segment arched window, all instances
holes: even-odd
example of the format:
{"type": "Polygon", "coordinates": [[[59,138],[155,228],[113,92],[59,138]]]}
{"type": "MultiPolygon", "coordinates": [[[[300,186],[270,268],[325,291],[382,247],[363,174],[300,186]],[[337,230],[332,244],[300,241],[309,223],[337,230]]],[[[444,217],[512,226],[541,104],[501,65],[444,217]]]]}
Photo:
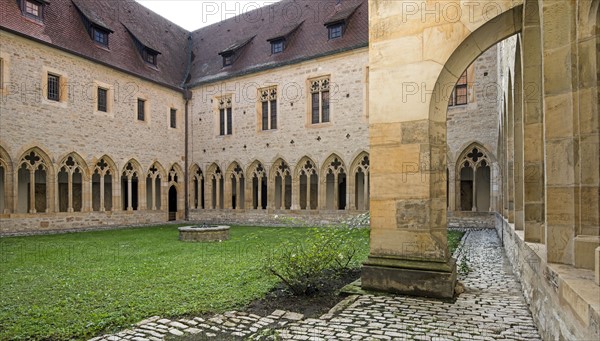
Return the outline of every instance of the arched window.
{"type": "Polygon", "coordinates": [[[223,195],[224,191],[223,174],[219,166],[214,163],[209,169],[210,182],[211,188],[211,199],[210,208],[215,209],[222,209],[224,201],[223,195]]]}
{"type": "Polygon", "coordinates": [[[111,211],[113,207],[113,202],[112,198],[113,194],[113,171],[111,165],[115,165],[106,157],[102,157],[96,164],[92,176],[92,209],[95,211],[111,211]]]}
{"type": "Polygon", "coordinates": [[[244,207],[245,193],[244,189],[245,185],[245,181],[244,174],[243,170],[237,162],[235,162],[230,165],[228,173],[229,175],[231,189],[229,201],[230,199],[231,208],[236,209],[243,209],[244,207]]]}
{"type": "Polygon", "coordinates": [[[275,206],[276,209],[290,209],[292,204],[292,180],[289,166],[284,160],[280,159],[273,164],[272,173],[271,173],[273,177],[272,182],[274,184],[275,206]]]}
{"type": "Polygon", "coordinates": [[[47,212],[49,208],[49,204],[47,180],[49,165],[45,158],[41,155],[39,151],[34,149],[26,153],[20,160],[18,174],[18,212],[27,212],[31,213],[42,212],[47,212]]]}
{"type": "Polygon", "coordinates": [[[123,170],[121,177],[121,186],[122,204],[123,210],[133,211],[139,209],[139,199],[138,195],[139,191],[139,179],[138,175],[140,169],[138,164],[132,160],[126,164],[123,170]]]}
{"type": "Polygon", "coordinates": [[[461,210],[466,211],[475,211],[486,212],[490,210],[491,196],[490,188],[491,174],[491,162],[485,149],[477,145],[473,145],[464,151],[460,160],[458,167],[460,199],[459,200],[461,210]]]}
{"type": "Polygon", "coordinates": [[[74,154],[70,154],[60,163],[58,175],[58,186],[59,212],[81,212],[83,203],[83,170],[85,167],[82,160],[74,154]]]}
{"type": "Polygon", "coordinates": [[[251,174],[252,184],[252,209],[267,209],[267,182],[266,171],[261,162],[255,162],[253,169],[250,174],[251,174]]]}
{"type": "Polygon", "coordinates": [[[363,153],[357,157],[357,159],[353,162],[354,166],[354,189],[355,209],[360,210],[369,210],[369,205],[370,169],[370,165],[369,154],[363,153]]]}
{"type": "Polygon", "coordinates": [[[326,190],[326,209],[342,210],[346,209],[347,203],[346,199],[347,187],[346,171],[343,163],[339,157],[332,155],[324,165],[324,169],[326,190]]]}
{"type": "Polygon", "coordinates": [[[147,173],[146,180],[146,197],[147,205],[148,209],[153,210],[161,210],[162,206],[161,200],[162,196],[162,189],[163,169],[161,165],[156,161],[149,169],[147,173]]]}
{"type": "Polygon", "coordinates": [[[205,188],[204,180],[204,176],[199,166],[195,165],[191,173],[192,175],[192,188],[193,188],[191,201],[191,207],[195,209],[200,209],[198,208],[204,209],[205,207],[204,186],[205,188]]]}
{"type": "Polygon", "coordinates": [[[298,195],[299,193],[300,206],[299,204],[300,209],[304,209],[309,210],[318,208],[318,172],[313,161],[305,157],[301,160],[297,169],[298,182],[299,186],[298,195]]]}

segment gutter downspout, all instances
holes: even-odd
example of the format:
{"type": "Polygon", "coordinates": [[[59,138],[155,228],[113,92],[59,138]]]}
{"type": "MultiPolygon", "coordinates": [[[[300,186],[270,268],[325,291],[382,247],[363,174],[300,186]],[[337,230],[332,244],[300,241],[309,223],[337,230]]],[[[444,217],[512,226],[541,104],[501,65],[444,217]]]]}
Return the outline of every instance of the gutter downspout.
{"type": "Polygon", "coordinates": [[[184,205],[185,209],[184,214],[184,220],[189,221],[189,213],[190,209],[189,204],[189,121],[189,109],[190,101],[192,98],[192,92],[187,88],[186,83],[190,75],[192,60],[192,39],[191,32],[188,36],[188,57],[186,73],[181,84],[183,90],[182,94],[185,101],[185,117],[184,121],[185,127],[184,131],[185,136],[184,141],[185,144],[184,149],[184,193],[185,201],[184,205]]]}

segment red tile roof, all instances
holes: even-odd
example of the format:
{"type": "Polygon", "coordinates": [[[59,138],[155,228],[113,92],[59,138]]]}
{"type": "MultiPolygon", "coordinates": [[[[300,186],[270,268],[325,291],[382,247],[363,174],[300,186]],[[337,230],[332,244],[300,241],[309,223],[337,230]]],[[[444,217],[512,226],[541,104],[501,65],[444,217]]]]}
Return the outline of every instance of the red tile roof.
{"type": "Polygon", "coordinates": [[[368,46],[368,0],[284,0],[200,29],[191,33],[131,0],[53,0],[45,6],[43,24],[22,14],[17,0],[1,0],[0,5],[0,29],[15,33],[158,83],[174,88],[194,86],[203,83],[249,73],[361,47],[368,46]],[[110,30],[108,49],[97,45],[89,35],[77,8],[92,23],[110,30]],[[328,32],[324,24],[337,17],[348,18],[343,37],[328,41],[328,32]],[[148,47],[161,53],[158,57],[157,68],[145,63],[136,47],[131,34],[148,47]],[[235,62],[230,66],[223,67],[223,57],[218,54],[251,37],[255,37],[236,52],[235,62]],[[286,36],[286,49],[281,53],[271,55],[269,39],[286,36]],[[189,50],[190,42],[192,46],[191,56],[189,50]]]}
{"type": "Polygon", "coordinates": [[[191,69],[191,76],[188,85],[192,86],[292,63],[320,56],[339,52],[368,45],[368,7],[367,0],[342,0],[339,6],[338,0],[284,0],[200,29],[192,33],[194,58],[191,69]],[[219,53],[244,37],[256,36],[243,50],[232,65],[223,67],[223,61],[219,53]],[[328,41],[328,29],[323,25],[338,13],[345,17],[351,14],[343,37],[328,41]],[[284,52],[272,55],[269,40],[282,32],[289,31],[289,27],[293,27],[302,23],[286,43],[284,52]]]}
{"type": "Polygon", "coordinates": [[[17,0],[1,0],[0,5],[0,28],[9,31],[23,35],[73,53],[111,66],[159,83],[179,88],[183,82],[188,63],[187,42],[189,32],[133,1],[123,0],[75,0],[88,19],[114,31],[109,36],[108,49],[100,47],[91,38],[72,0],[53,0],[45,6],[43,24],[22,15],[17,0]],[[158,58],[157,67],[150,66],[143,60],[130,35],[123,24],[137,28],[142,40],[151,42],[153,47],[162,53],[158,58]]]}

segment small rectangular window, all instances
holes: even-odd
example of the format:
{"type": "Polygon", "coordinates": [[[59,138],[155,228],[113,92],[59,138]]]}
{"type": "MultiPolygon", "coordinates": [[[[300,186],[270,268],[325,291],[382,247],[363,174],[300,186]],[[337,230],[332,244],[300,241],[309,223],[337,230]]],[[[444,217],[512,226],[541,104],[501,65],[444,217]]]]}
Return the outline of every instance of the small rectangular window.
{"type": "Polygon", "coordinates": [[[228,66],[232,64],[233,62],[233,55],[226,55],[228,56],[223,56],[223,66],[228,66]]]}
{"type": "Polygon", "coordinates": [[[107,89],[105,89],[98,87],[97,92],[97,109],[98,111],[107,112],[107,89]]]}
{"type": "Polygon", "coordinates": [[[138,99],[137,104],[137,119],[140,121],[144,121],[145,119],[145,100],[141,99],[138,99]]]}
{"type": "Polygon", "coordinates": [[[263,103],[262,101],[262,130],[268,130],[269,128],[268,122],[269,116],[269,111],[268,113],[269,108],[268,101],[264,101],[263,103]]]}
{"type": "Polygon", "coordinates": [[[223,136],[226,135],[232,135],[232,96],[226,96],[219,99],[219,107],[218,105],[219,113],[219,135],[223,136]]]}
{"type": "Polygon", "coordinates": [[[47,87],[47,99],[50,100],[55,101],[59,101],[60,97],[60,77],[56,75],[50,74],[48,74],[47,87]]]}
{"type": "Polygon", "coordinates": [[[228,108],[227,109],[227,130],[226,134],[228,135],[232,135],[232,108],[230,107],[228,108]]]}
{"type": "Polygon", "coordinates": [[[454,88],[450,97],[449,104],[447,105],[451,106],[464,105],[468,104],[468,86],[467,71],[465,71],[459,78],[454,88]]]}
{"type": "Polygon", "coordinates": [[[259,97],[261,104],[262,130],[277,129],[277,86],[261,89],[259,91],[259,97]]]}
{"type": "Polygon", "coordinates": [[[93,38],[95,42],[101,45],[106,46],[108,45],[108,34],[107,32],[94,27],[92,30],[93,34],[93,38]]]}
{"type": "Polygon", "coordinates": [[[281,40],[274,41],[271,43],[272,53],[273,54],[275,54],[283,52],[284,48],[284,41],[283,39],[281,40]]]}
{"type": "Polygon", "coordinates": [[[310,82],[311,97],[310,110],[311,120],[312,124],[314,124],[330,122],[330,82],[329,77],[312,80],[310,82]]]}
{"type": "Polygon", "coordinates": [[[278,101],[274,100],[270,102],[271,104],[271,129],[277,129],[277,102],[278,101]]]}
{"type": "Polygon", "coordinates": [[[40,4],[37,3],[32,1],[26,0],[25,0],[24,9],[25,13],[29,15],[37,18],[41,17],[41,11],[40,4]]]}
{"type": "Polygon", "coordinates": [[[170,109],[170,127],[172,128],[176,128],[177,110],[175,109],[170,109]]]}
{"type": "Polygon", "coordinates": [[[328,27],[329,33],[329,39],[334,39],[342,37],[343,33],[343,29],[344,25],[341,23],[333,25],[332,25],[328,27]]]}

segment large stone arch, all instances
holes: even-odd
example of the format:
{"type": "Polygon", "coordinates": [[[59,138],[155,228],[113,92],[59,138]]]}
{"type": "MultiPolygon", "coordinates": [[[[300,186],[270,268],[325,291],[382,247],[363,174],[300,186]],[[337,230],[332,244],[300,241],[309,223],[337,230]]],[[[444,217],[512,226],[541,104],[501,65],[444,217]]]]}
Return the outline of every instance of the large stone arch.
{"type": "Polygon", "coordinates": [[[440,297],[453,297],[456,277],[456,267],[451,258],[447,246],[446,187],[446,116],[451,90],[463,71],[482,53],[499,42],[521,31],[522,25],[522,1],[493,2],[499,13],[494,15],[483,6],[470,11],[461,0],[444,1],[444,6],[453,5],[462,10],[459,20],[453,21],[442,13],[432,14],[427,2],[417,2],[409,12],[405,2],[376,0],[370,2],[370,18],[369,131],[371,138],[371,244],[370,255],[362,273],[363,288],[440,297]]]}
{"type": "Polygon", "coordinates": [[[232,209],[244,209],[245,183],[246,182],[244,169],[239,161],[233,161],[228,167],[225,173],[225,208],[232,209]]]}
{"type": "Polygon", "coordinates": [[[15,185],[13,187],[14,203],[14,212],[30,213],[47,212],[53,212],[55,209],[55,202],[53,199],[55,196],[56,184],[54,180],[56,172],[51,157],[41,148],[36,146],[29,148],[22,153],[19,159],[20,160],[14,172],[15,185]],[[30,186],[33,182],[36,186],[30,186]]]}

